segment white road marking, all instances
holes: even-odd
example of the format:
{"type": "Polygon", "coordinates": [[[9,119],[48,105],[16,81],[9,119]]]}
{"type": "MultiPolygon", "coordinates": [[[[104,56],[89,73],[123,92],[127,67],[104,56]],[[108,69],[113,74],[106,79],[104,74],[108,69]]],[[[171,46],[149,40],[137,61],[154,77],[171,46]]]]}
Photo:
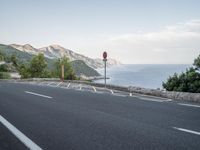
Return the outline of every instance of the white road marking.
{"type": "Polygon", "coordinates": [[[13,134],[28,148],[32,150],[42,150],[42,148],[41,148],[35,143],[25,135],[21,132],[15,127],[4,118],[0,115],[0,122],[13,134]]]}
{"type": "Polygon", "coordinates": [[[149,101],[159,102],[163,102],[163,100],[158,100],[150,98],[138,97],[139,99],[149,101]]]}
{"type": "Polygon", "coordinates": [[[61,84],[63,83],[61,82],[60,82],[55,86],[57,87],[61,84]]]}
{"type": "Polygon", "coordinates": [[[70,86],[70,83],[69,82],[67,88],[71,87],[70,86]]]}
{"type": "Polygon", "coordinates": [[[191,107],[196,107],[200,108],[200,105],[189,104],[181,103],[177,103],[180,105],[191,107]]]}
{"type": "Polygon", "coordinates": [[[158,98],[163,100],[164,101],[172,101],[172,99],[163,98],[161,97],[148,95],[142,94],[137,93],[136,96],[139,97],[145,97],[155,99],[153,98],[157,99],[158,99],[158,98]]]}
{"type": "Polygon", "coordinates": [[[26,93],[38,96],[51,99],[52,97],[40,94],[32,92],[27,91],[23,91],[26,93]]]}
{"type": "Polygon", "coordinates": [[[114,93],[116,94],[112,94],[115,96],[126,97],[128,97],[126,95],[118,94],[114,93]]]}
{"type": "Polygon", "coordinates": [[[195,131],[182,128],[173,127],[174,129],[179,130],[185,132],[192,133],[193,134],[200,135],[200,132],[195,131]]]}
{"type": "Polygon", "coordinates": [[[93,85],[92,87],[95,93],[97,91],[95,87],[93,85]]]}
{"type": "Polygon", "coordinates": [[[168,102],[173,100],[171,99],[166,99],[168,100],[163,100],[163,102],[168,102]]]}
{"type": "Polygon", "coordinates": [[[83,90],[82,89],[81,83],[79,86],[80,86],[79,90],[83,90]]]}
{"type": "Polygon", "coordinates": [[[129,93],[130,98],[132,95],[132,93],[129,93]]]}
{"type": "Polygon", "coordinates": [[[48,86],[54,83],[55,82],[51,82],[47,84],[48,86]]]}
{"type": "Polygon", "coordinates": [[[110,90],[111,93],[114,94],[113,90],[110,90]]]}
{"type": "Polygon", "coordinates": [[[44,82],[40,82],[39,84],[38,82],[38,85],[42,85],[43,83],[44,82]]]}

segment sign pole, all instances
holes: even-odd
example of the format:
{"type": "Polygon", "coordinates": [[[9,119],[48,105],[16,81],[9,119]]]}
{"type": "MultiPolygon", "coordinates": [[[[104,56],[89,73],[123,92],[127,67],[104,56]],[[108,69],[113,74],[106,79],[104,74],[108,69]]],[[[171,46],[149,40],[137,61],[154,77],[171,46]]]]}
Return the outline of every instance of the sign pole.
{"type": "Polygon", "coordinates": [[[61,78],[63,82],[64,80],[64,65],[61,65],[61,69],[62,73],[61,78]]]}
{"type": "Polygon", "coordinates": [[[104,78],[105,82],[104,80],[105,86],[106,88],[106,59],[104,60],[105,66],[104,74],[104,78]]]}
{"type": "Polygon", "coordinates": [[[104,50],[103,54],[104,68],[104,82],[106,88],[106,66],[107,56],[107,52],[105,51],[104,50]]]}

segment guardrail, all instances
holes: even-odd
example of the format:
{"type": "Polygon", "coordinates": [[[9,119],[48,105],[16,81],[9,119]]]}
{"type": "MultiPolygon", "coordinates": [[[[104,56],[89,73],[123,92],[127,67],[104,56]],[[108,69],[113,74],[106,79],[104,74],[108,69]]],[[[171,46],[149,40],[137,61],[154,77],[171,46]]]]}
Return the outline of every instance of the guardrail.
{"type": "MultiPolygon", "coordinates": [[[[107,88],[109,89],[122,91],[132,93],[136,93],[153,96],[165,98],[177,100],[181,100],[193,102],[197,102],[200,103],[200,93],[195,93],[181,92],[177,92],[160,90],[143,88],[131,86],[128,87],[122,86],[113,85],[107,84],[106,87],[107,88]]],[[[23,82],[34,81],[38,82],[43,81],[55,81],[57,82],[62,81],[58,78],[32,78],[28,79],[12,79],[8,80],[2,79],[0,81],[12,81],[23,82]]],[[[104,87],[104,84],[89,82],[89,81],[71,80],[64,80],[64,82],[76,83],[81,84],[85,84],[98,87],[104,87]]]]}

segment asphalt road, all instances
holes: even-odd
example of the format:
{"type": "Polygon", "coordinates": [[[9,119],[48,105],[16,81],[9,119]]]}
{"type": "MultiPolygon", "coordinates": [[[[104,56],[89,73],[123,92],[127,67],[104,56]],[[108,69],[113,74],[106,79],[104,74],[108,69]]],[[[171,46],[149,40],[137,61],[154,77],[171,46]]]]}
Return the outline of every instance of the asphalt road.
{"type": "MultiPolygon", "coordinates": [[[[0,116],[5,119],[29,139],[42,149],[65,150],[147,150],[162,150],[196,150],[200,149],[200,105],[183,102],[171,101],[164,101],[158,98],[119,96],[108,93],[101,93],[88,91],[81,87],[79,90],[60,88],[58,84],[54,86],[43,86],[35,84],[25,84],[0,82],[0,116]]],[[[27,149],[24,138],[20,139],[2,123],[2,119],[0,117],[0,149],[12,149],[16,150],[27,149]]]]}

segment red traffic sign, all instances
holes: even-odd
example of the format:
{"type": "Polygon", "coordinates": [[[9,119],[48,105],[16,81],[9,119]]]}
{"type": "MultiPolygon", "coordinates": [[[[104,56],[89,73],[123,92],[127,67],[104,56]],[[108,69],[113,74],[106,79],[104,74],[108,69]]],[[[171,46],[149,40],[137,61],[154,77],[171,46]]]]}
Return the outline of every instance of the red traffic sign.
{"type": "Polygon", "coordinates": [[[107,57],[107,52],[105,50],[103,53],[103,58],[106,59],[107,57]]]}

